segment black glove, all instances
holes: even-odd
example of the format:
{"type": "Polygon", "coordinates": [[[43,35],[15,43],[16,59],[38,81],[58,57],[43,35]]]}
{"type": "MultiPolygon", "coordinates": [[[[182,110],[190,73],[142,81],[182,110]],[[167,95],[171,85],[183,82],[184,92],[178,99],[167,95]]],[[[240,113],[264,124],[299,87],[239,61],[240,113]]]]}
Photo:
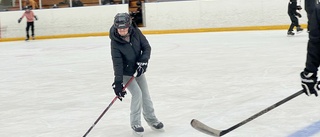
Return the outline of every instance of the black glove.
{"type": "Polygon", "coordinates": [[[302,10],[302,8],[299,4],[297,7],[297,10],[302,10]]]}
{"type": "Polygon", "coordinates": [[[22,18],[19,18],[18,21],[19,24],[22,20],[22,18]]]}
{"type": "Polygon", "coordinates": [[[137,62],[138,67],[136,71],[136,76],[134,77],[138,77],[141,76],[145,71],[146,73],[147,65],[148,67],[148,62],[137,62]]]}
{"type": "Polygon", "coordinates": [[[300,73],[301,79],[303,90],[308,96],[312,94],[315,94],[315,96],[318,96],[318,93],[316,93],[320,90],[318,86],[319,85],[319,81],[317,81],[317,75],[316,73],[312,73],[303,71],[303,72],[300,73]]]}
{"type": "Polygon", "coordinates": [[[120,82],[114,82],[112,85],[113,88],[115,93],[118,98],[118,99],[122,101],[122,98],[126,95],[126,91],[122,89],[124,88],[122,83],[120,82]]]}
{"type": "Polygon", "coordinates": [[[300,13],[296,13],[296,17],[297,15],[300,19],[302,16],[300,13]]]}
{"type": "Polygon", "coordinates": [[[38,20],[37,16],[34,16],[35,20],[38,20]]]}

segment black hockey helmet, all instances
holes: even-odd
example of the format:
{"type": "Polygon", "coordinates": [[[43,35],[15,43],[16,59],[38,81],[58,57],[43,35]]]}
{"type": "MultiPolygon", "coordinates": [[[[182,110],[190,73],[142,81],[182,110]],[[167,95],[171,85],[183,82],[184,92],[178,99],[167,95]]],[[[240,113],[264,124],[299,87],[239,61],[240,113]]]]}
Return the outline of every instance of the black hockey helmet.
{"type": "Polygon", "coordinates": [[[118,13],[114,18],[114,24],[115,28],[119,29],[117,28],[121,29],[130,27],[131,23],[132,23],[130,15],[127,13],[118,13]]]}
{"type": "Polygon", "coordinates": [[[26,6],[25,5],[24,10],[31,10],[32,8],[32,6],[26,6]]]}

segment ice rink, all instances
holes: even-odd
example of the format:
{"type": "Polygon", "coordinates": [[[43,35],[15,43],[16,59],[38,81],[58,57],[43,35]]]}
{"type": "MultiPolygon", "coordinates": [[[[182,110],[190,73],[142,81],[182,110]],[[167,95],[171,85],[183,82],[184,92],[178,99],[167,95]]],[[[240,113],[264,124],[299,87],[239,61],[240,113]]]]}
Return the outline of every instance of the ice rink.
{"type": "MultiPolygon", "coordinates": [[[[286,30],[279,30],[275,31],[250,31],[174,34],[146,35],[152,47],[152,54],[146,74],[157,117],[165,124],[165,132],[155,132],[146,123],[142,118],[145,131],[144,137],[210,137],[190,127],[190,121],[195,118],[216,129],[226,129],[300,90],[300,79],[299,74],[304,67],[308,34],[304,32],[293,37],[286,37],[286,30]]],[[[110,41],[108,36],[102,37],[72,38],[43,40],[6,42],[0,42],[0,59],[1,63],[0,72],[0,97],[0,137],[82,137],[115,96],[111,85],[113,81],[113,71],[110,52],[110,41]]],[[[223,136],[226,137],[320,137],[320,98],[310,97],[303,94],[223,136]]],[[[89,137],[133,137],[129,121],[130,92],[121,103],[118,99],[87,136],[89,137]]]]}

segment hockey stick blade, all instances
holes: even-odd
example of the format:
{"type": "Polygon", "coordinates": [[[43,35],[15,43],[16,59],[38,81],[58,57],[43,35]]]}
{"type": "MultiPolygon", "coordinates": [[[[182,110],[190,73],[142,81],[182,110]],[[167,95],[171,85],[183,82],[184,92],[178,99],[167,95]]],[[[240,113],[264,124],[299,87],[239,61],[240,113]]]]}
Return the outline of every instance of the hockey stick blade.
{"type": "Polygon", "coordinates": [[[191,124],[192,127],[201,132],[212,136],[220,137],[220,135],[221,131],[216,129],[214,129],[210,127],[195,119],[192,119],[191,124]]]}
{"type": "Polygon", "coordinates": [[[191,122],[191,126],[199,131],[212,136],[216,136],[219,137],[224,135],[245,124],[262,115],[277,107],[294,98],[300,95],[305,92],[302,90],[299,91],[282,100],[276,103],[261,111],[246,119],[231,127],[225,130],[220,130],[214,129],[210,127],[195,119],[194,118],[191,122]]]}

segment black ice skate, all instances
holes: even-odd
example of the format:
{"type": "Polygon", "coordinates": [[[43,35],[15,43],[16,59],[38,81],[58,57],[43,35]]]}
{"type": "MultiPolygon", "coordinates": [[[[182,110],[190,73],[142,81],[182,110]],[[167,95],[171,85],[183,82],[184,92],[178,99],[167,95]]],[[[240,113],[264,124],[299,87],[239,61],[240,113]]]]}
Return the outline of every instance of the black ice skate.
{"type": "Polygon", "coordinates": [[[132,127],[134,135],[138,137],[142,137],[143,136],[144,128],[142,126],[138,125],[136,125],[132,126],[132,127]]]}
{"type": "Polygon", "coordinates": [[[156,123],[155,123],[152,125],[151,126],[152,129],[155,130],[160,131],[164,131],[163,128],[164,126],[162,122],[158,122],[156,123]]]}
{"type": "Polygon", "coordinates": [[[26,41],[30,40],[29,39],[29,35],[27,33],[25,40],[26,41]]]}
{"type": "Polygon", "coordinates": [[[297,33],[300,33],[304,30],[300,27],[297,27],[297,31],[296,29],[297,33]]]}
{"type": "Polygon", "coordinates": [[[287,34],[289,36],[294,36],[296,34],[292,32],[294,31],[288,31],[287,34]]]}

